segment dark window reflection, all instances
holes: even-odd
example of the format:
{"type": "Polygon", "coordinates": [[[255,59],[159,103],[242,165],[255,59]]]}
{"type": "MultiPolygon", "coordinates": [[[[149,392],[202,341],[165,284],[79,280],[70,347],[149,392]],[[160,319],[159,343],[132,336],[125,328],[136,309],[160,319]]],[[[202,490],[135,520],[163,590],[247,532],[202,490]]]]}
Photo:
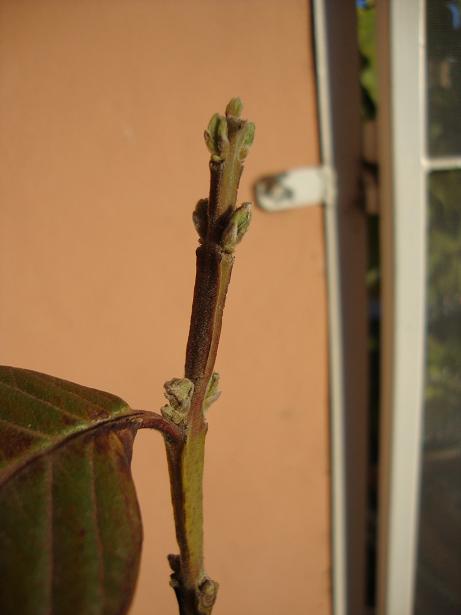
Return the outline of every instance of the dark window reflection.
{"type": "Polygon", "coordinates": [[[448,156],[461,154],[461,0],[427,0],[427,59],[429,92],[428,105],[428,144],[429,154],[435,156],[448,156]]]}
{"type": "Polygon", "coordinates": [[[429,221],[428,250],[426,372],[424,438],[421,491],[415,615],[461,615],[461,171],[433,172],[429,178],[429,221]]]}

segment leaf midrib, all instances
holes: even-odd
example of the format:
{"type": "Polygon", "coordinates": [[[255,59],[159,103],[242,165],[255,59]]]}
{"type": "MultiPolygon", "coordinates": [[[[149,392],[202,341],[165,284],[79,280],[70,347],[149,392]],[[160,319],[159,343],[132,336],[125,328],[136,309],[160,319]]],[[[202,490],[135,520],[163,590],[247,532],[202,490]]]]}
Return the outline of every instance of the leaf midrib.
{"type": "Polygon", "coordinates": [[[62,438],[51,442],[50,446],[39,449],[25,458],[8,466],[2,472],[0,469],[0,489],[6,485],[11,480],[37,460],[52,454],[56,451],[75,439],[90,434],[110,429],[119,429],[130,426],[135,427],[139,427],[133,419],[140,418],[145,415],[145,411],[132,411],[102,420],[90,425],[86,425],[62,438]]]}

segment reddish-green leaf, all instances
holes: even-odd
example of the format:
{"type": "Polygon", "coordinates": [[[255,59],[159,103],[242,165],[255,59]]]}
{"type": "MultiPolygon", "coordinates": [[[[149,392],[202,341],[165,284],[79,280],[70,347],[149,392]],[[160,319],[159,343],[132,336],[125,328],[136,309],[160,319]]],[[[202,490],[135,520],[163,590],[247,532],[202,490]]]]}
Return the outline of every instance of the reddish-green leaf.
{"type": "Polygon", "coordinates": [[[130,470],[132,445],[138,424],[135,420],[139,414],[116,396],[32,371],[9,367],[0,367],[0,614],[8,615],[120,615],[126,612],[131,601],[138,572],[142,537],[140,514],[130,470]]]}

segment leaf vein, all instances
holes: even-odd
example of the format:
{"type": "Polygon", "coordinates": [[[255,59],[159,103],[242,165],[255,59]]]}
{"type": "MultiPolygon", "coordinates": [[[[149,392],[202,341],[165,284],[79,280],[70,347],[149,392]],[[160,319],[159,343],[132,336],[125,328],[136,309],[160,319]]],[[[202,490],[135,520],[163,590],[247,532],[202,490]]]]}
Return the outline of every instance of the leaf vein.
{"type": "Polygon", "coordinates": [[[31,429],[32,428],[22,426],[10,420],[4,418],[0,416],[0,423],[3,423],[9,426],[15,430],[23,432],[27,434],[36,438],[50,440],[50,434],[39,430],[31,429]]]}
{"type": "Polygon", "coordinates": [[[131,426],[137,429],[142,426],[135,420],[141,418],[145,415],[144,411],[133,411],[124,415],[120,415],[106,419],[90,425],[84,425],[79,429],[56,441],[52,441],[49,447],[32,452],[30,456],[11,464],[0,471],[0,488],[20,472],[26,468],[32,463],[55,452],[57,450],[76,438],[108,429],[120,429],[127,428],[131,426]]]}
{"type": "Polygon", "coordinates": [[[17,387],[17,381],[15,371],[16,370],[12,367],[9,368],[10,375],[12,379],[13,383],[13,385],[17,387]]]}
{"type": "Polygon", "coordinates": [[[70,418],[75,419],[81,422],[85,417],[73,414],[66,410],[46,400],[26,391],[23,389],[17,386],[10,385],[0,380],[0,386],[6,387],[17,391],[21,394],[37,401],[56,410],[61,413],[66,415],[70,418]]]}
{"type": "MultiPolygon", "coordinates": [[[[87,403],[94,407],[98,408],[103,411],[107,412],[107,408],[80,393],[71,390],[66,386],[67,382],[63,380],[58,383],[56,382],[51,382],[53,387],[64,391],[70,396],[74,397],[87,403]]],[[[50,383],[48,379],[43,377],[44,376],[36,372],[32,372],[33,376],[37,379],[49,386],[50,383]]],[[[104,392],[94,389],[93,390],[99,394],[104,392]]],[[[58,380],[53,377],[52,376],[53,380],[58,380]]],[[[112,397],[109,393],[108,397],[112,397]]]]}
{"type": "Polygon", "coordinates": [[[101,593],[100,611],[104,613],[104,580],[105,572],[104,565],[103,546],[99,522],[99,512],[97,496],[95,470],[94,464],[95,442],[93,438],[91,449],[90,464],[91,462],[91,489],[92,507],[95,530],[95,540],[98,552],[99,578],[101,593]]]}
{"type": "Polygon", "coordinates": [[[53,522],[54,514],[54,497],[53,488],[54,478],[53,457],[50,455],[47,461],[47,473],[49,488],[47,511],[48,521],[48,535],[49,539],[48,552],[49,564],[48,568],[49,574],[48,582],[49,602],[49,615],[52,615],[54,611],[54,598],[53,583],[54,569],[55,565],[54,560],[55,556],[53,522]]]}

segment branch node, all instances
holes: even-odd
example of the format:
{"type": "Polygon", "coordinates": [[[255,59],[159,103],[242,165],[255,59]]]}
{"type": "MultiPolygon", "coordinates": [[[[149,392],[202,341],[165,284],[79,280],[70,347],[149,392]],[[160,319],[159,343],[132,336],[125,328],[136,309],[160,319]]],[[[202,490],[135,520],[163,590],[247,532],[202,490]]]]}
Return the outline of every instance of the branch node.
{"type": "Polygon", "coordinates": [[[162,415],[166,420],[170,421],[176,425],[186,425],[194,389],[194,385],[192,381],[186,378],[174,378],[164,383],[164,393],[169,403],[163,406],[160,411],[162,415]]]}

